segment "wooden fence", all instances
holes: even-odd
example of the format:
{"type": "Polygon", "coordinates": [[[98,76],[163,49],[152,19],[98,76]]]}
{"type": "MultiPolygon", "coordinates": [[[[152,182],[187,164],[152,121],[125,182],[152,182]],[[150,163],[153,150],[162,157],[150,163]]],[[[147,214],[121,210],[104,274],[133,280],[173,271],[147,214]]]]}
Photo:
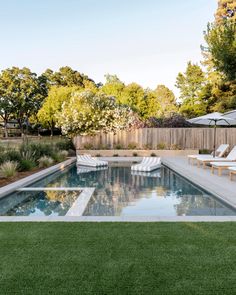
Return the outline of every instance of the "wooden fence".
{"type": "MultiPolygon", "coordinates": [[[[145,128],[143,129],[138,129],[130,131],[119,131],[115,134],[111,133],[106,134],[104,133],[100,133],[94,136],[78,136],[74,138],[76,149],[82,149],[88,147],[99,149],[115,149],[119,146],[120,149],[125,149],[134,145],[139,149],[143,149],[147,148],[152,149],[203,149],[212,149],[213,143],[214,128],[145,128]]],[[[231,149],[236,143],[236,128],[217,128],[216,143],[218,145],[224,143],[228,143],[231,149]]]]}

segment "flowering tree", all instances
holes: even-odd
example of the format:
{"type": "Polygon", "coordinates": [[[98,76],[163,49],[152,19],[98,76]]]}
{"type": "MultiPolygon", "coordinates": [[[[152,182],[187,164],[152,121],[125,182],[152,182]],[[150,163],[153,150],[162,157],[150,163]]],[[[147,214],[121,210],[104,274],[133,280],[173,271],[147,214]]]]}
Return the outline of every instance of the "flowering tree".
{"type": "Polygon", "coordinates": [[[72,95],[70,100],[62,105],[62,111],[58,115],[58,127],[61,127],[63,133],[67,135],[95,135],[98,131],[109,132],[114,132],[120,129],[129,128],[132,124],[134,117],[133,113],[130,108],[125,106],[121,106],[116,103],[114,98],[106,95],[102,93],[95,94],[90,91],[84,91],[82,92],[76,92],[72,95]]]}

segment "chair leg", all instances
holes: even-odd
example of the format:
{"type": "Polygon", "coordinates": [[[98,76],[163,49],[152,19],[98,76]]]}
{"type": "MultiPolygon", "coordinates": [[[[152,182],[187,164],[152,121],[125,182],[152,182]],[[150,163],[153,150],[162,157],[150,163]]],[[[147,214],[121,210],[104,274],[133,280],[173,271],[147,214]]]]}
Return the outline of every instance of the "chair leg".
{"type": "Polygon", "coordinates": [[[221,176],[222,176],[222,169],[220,168],[218,168],[218,175],[221,176]]]}

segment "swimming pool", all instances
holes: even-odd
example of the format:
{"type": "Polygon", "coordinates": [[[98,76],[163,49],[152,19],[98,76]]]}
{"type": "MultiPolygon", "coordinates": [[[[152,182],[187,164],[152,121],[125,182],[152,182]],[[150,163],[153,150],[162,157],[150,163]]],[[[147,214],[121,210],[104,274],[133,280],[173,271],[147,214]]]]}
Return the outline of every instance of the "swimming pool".
{"type": "Polygon", "coordinates": [[[23,188],[0,200],[0,215],[5,216],[59,216],[70,215],[73,210],[73,215],[94,216],[208,216],[235,216],[236,212],[231,208],[222,203],[210,194],[202,190],[166,167],[164,167],[151,173],[132,173],[130,167],[132,163],[114,163],[109,164],[108,169],[97,171],[89,171],[89,169],[79,168],[73,165],[61,171],[48,176],[39,181],[34,183],[27,188],[23,188]],[[93,188],[92,193],[81,196],[81,191],[93,188]],[[74,204],[79,201],[79,209],[72,210],[74,204]]]}
{"type": "Polygon", "coordinates": [[[89,169],[79,168],[75,165],[70,166],[63,171],[56,172],[32,184],[28,187],[20,189],[12,194],[0,200],[0,216],[63,216],[67,215],[90,216],[182,216],[231,216],[236,215],[236,213],[233,209],[222,203],[212,195],[202,190],[177,174],[165,166],[151,173],[132,173],[130,167],[132,163],[124,162],[126,163],[112,162],[107,169],[91,171],[89,169]],[[90,189],[89,194],[84,192],[90,189]]]}

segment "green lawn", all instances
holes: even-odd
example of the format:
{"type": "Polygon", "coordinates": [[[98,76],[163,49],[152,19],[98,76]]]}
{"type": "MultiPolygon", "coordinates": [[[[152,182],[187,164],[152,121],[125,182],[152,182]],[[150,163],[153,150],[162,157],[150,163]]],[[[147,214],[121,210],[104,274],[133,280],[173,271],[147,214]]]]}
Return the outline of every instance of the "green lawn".
{"type": "Polygon", "coordinates": [[[235,294],[236,286],[236,223],[0,223],[0,294],[148,294],[235,294]]]}

